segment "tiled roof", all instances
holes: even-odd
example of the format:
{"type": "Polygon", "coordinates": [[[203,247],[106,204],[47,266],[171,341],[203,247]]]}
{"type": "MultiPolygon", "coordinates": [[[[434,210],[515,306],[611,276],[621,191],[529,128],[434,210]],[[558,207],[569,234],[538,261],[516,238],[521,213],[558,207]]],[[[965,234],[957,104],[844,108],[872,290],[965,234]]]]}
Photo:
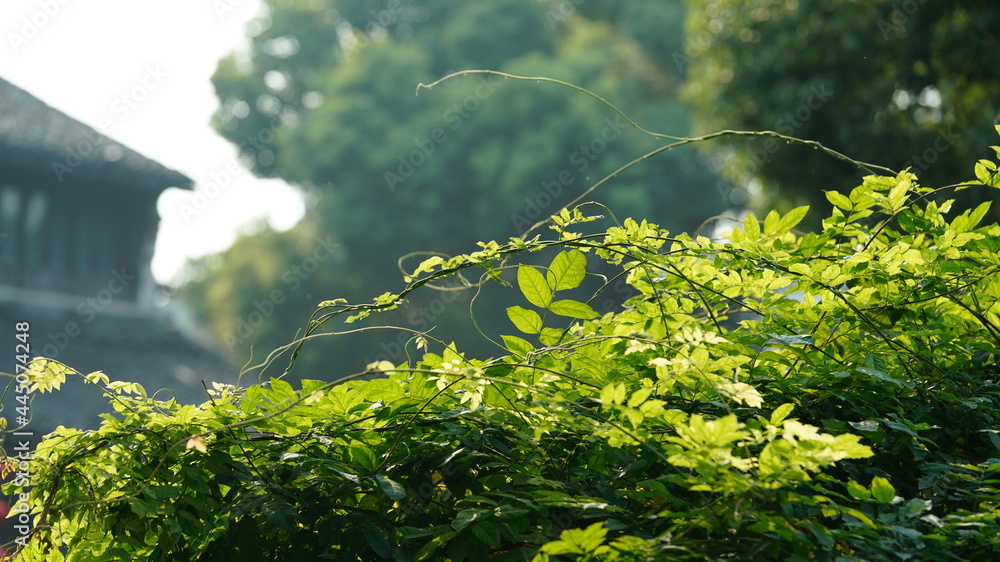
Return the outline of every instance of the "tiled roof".
{"type": "MultiPolygon", "coordinates": [[[[61,362],[84,374],[101,370],[112,380],[138,382],[151,394],[163,388],[170,388],[180,402],[199,404],[208,399],[201,381],[211,390],[212,382],[235,383],[237,369],[224,358],[220,351],[182,331],[169,315],[137,314],[123,315],[104,312],[93,316],[82,316],[72,309],[0,302],[0,333],[5,334],[6,343],[0,347],[0,372],[15,372],[15,350],[14,325],[27,320],[30,324],[31,357],[43,355],[61,362]],[[66,330],[70,322],[75,323],[79,330],[66,330]]],[[[85,429],[95,428],[100,422],[99,413],[111,411],[107,401],[97,389],[84,383],[81,377],[69,377],[60,390],[49,394],[35,394],[32,406],[33,420],[28,427],[39,437],[60,425],[85,429]]],[[[8,420],[9,428],[15,425],[16,411],[11,388],[4,400],[4,411],[0,414],[8,420]]]]}
{"type": "Polygon", "coordinates": [[[68,179],[84,182],[98,182],[103,185],[116,184],[120,187],[158,192],[170,187],[191,188],[192,180],[177,171],[168,168],[111,139],[92,128],[49,106],[24,90],[0,78],[0,168],[15,168],[23,170],[44,170],[50,179],[61,181],[68,179]]]}

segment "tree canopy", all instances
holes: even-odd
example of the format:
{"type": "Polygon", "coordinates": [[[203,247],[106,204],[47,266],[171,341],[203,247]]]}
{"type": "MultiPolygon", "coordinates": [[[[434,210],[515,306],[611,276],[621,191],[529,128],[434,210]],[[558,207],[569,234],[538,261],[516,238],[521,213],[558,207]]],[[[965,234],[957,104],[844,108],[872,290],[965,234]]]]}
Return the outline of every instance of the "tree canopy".
{"type": "MultiPolygon", "coordinates": [[[[971,159],[986,157],[1000,110],[995,92],[1000,91],[1000,70],[983,56],[1000,48],[1000,5],[979,0],[944,2],[877,0],[862,2],[850,0],[799,1],[687,0],[686,49],[675,56],[675,63],[687,71],[686,97],[696,106],[696,132],[710,132],[721,129],[773,130],[788,135],[815,140],[852,157],[898,170],[909,168],[935,184],[961,175],[971,159]]],[[[735,139],[715,154],[727,161],[730,178],[745,188],[753,179],[762,184],[765,205],[826,204],[822,189],[842,189],[857,182],[858,170],[802,146],[788,146],[775,140],[735,139]]],[[[991,194],[969,193],[963,195],[981,199],[991,194]]]]}
{"type": "MultiPolygon", "coordinates": [[[[284,344],[302,325],[303,314],[323,298],[365,299],[398,286],[397,259],[411,252],[460,253],[477,241],[519,234],[575,197],[620,165],[659,146],[626,124],[617,114],[584,95],[570,97],[553,85],[535,88],[494,76],[462,76],[417,94],[416,88],[455,70],[485,68],[525,75],[545,75],[583,84],[624,105],[646,127],[684,135],[689,128],[685,106],[675,98],[682,76],[663,57],[662,48],[681,48],[682,3],[667,2],[665,11],[601,1],[577,10],[573,3],[526,0],[458,4],[438,1],[336,2],[295,2],[268,0],[265,13],[250,25],[250,48],[221,60],[213,80],[221,104],[214,120],[221,134],[240,147],[245,163],[259,176],[284,178],[307,191],[315,204],[303,224],[286,234],[262,233],[259,248],[276,248],[271,241],[284,238],[283,248],[298,247],[308,256],[316,240],[331,237],[339,247],[337,257],[323,264],[322,272],[302,278],[295,291],[279,282],[290,304],[276,308],[266,329],[253,330],[250,339],[234,336],[239,321],[255,314],[255,304],[274,291],[276,279],[303,260],[299,252],[262,257],[254,235],[217,258],[200,261],[182,294],[221,340],[231,342],[234,356],[246,361],[251,340],[258,352],[284,344]],[[208,305],[208,294],[228,296],[208,305]]],[[[658,156],[644,167],[615,177],[614,188],[596,196],[620,214],[648,213],[651,219],[681,230],[691,230],[730,204],[710,171],[696,162],[694,151],[680,150],[658,156]]],[[[438,315],[422,314],[438,324],[467,317],[467,308],[451,305],[438,315]]],[[[418,325],[419,310],[434,302],[417,300],[410,311],[393,319],[418,325]]],[[[368,345],[344,344],[343,355],[358,361],[357,348],[377,348],[382,342],[367,339],[368,345]]],[[[324,362],[307,348],[299,362],[304,373],[324,362]]],[[[502,317],[502,311],[482,311],[481,322],[494,326],[502,317]]]]}

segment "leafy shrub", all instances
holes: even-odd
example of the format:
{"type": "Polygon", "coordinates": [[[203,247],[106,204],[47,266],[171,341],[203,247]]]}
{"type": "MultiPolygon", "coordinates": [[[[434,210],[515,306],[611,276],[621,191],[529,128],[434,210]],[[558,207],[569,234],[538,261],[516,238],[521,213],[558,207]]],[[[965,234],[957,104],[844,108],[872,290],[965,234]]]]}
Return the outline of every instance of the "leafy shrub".
{"type": "MultiPolygon", "coordinates": [[[[1000,346],[1000,225],[978,226],[987,206],[949,215],[948,190],[998,187],[996,164],[982,160],[975,170],[979,181],[936,189],[921,186],[912,173],[869,177],[849,195],[828,193],[835,208],[818,233],[795,232],[807,209],[748,218],[723,241],[669,233],[653,224],[629,220],[601,231],[583,207],[563,210],[551,220],[556,236],[483,243],[480,250],[448,260],[433,257],[416,269],[402,294],[384,294],[369,306],[325,301],[309,322],[309,338],[342,316],[354,319],[398,306],[410,292],[480,267],[483,282],[509,286],[511,329],[498,340],[503,356],[479,360],[426,333],[413,333],[413,358],[398,365],[380,361],[342,385],[307,380],[297,389],[279,378],[244,388],[217,386],[200,407],[152,399],[141,387],[92,373],[86,379],[106,389],[113,411],[96,432],[60,428],[40,445],[30,466],[35,474],[30,491],[8,483],[6,493],[27,492],[36,527],[18,560],[496,560],[909,559],[986,559],[1000,547],[1000,438],[997,354],[1000,346]],[[593,307],[619,278],[635,291],[623,307],[600,314],[593,307]],[[546,268],[516,262],[540,251],[555,253],[546,268]],[[585,292],[596,268],[617,270],[585,292]]],[[[30,372],[34,391],[56,389],[68,371],[55,361],[36,359],[30,372]]]]}

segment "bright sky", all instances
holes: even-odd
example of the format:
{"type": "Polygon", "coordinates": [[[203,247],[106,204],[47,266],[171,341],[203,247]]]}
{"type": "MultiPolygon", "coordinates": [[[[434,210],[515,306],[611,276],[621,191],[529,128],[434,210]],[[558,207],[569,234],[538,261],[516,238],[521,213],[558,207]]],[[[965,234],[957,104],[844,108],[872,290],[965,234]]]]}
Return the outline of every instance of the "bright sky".
{"type": "Polygon", "coordinates": [[[0,5],[0,76],[81,122],[96,128],[104,120],[111,120],[114,127],[109,136],[148,157],[181,172],[196,181],[196,192],[168,189],[157,202],[161,220],[152,267],[158,282],[171,283],[187,258],[223,250],[234,240],[240,228],[264,216],[278,229],[288,229],[300,219],[305,209],[298,192],[281,181],[259,180],[236,163],[236,148],[216,134],[208,122],[218,103],[209,79],[220,57],[245,43],[244,24],[258,13],[260,0],[172,0],[168,2],[125,0],[1,0],[0,5]],[[124,105],[122,96],[132,96],[138,87],[143,100],[124,105]]]}

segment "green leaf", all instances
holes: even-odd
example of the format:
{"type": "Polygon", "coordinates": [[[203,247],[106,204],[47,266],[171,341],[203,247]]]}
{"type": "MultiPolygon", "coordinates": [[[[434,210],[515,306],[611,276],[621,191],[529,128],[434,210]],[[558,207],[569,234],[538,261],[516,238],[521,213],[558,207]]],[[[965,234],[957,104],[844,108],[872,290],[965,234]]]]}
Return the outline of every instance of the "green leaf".
{"type": "Polygon", "coordinates": [[[751,241],[755,241],[759,239],[761,234],[759,221],[753,213],[748,213],[744,220],[744,229],[747,239],[751,241]]]}
{"type": "Polygon", "coordinates": [[[586,256],[578,249],[559,253],[552,261],[546,275],[548,284],[552,291],[566,290],[578,287],[586,277],[586,256]]]}
{"type": "Polygon", "coordinates": [[[484,518],[493,511],[489,509],[477,508],[473,508],[469,509],[464,509],[457,514],[451,525],[456,531],[460,531],[464,529],[473,522],[484,518]]]}
{"type": "Polygon", "coordinates": [[[769,422],[771,425],[778,426],[784,421],[794,408],[794,405],[790,403],[786,403],[781,405],[772,412],[769,422]]]}
{"type": "Polygon", "coordinates": [[[624,383],[611,383],[603,388],[600,394],[601,401],[605,404],[620,404],[625,401],[626,393],[626,389],[624,383]]]}
{"type": "Polygon", "coordinates": [[[879,427],[879,424],[877,420],[867,420],[859,422],[852,421],[848,422],[850,425],[859,431],[866,433],[870,433],[878,431],[879,427]]]}
{"type": "Polygon", "coordinates": [[[457,535],[458,531],[452,531],[439,535],[432,539],[421,548],[414,557],[415,562],[432,559],[435,552],[438,548],[449,541],[457,535]]]}
{"type": "Polygon", "coordinates": [[[274,527],[284,530],[291,530],[293,526],[292,522],[299,517],[296,509],[283,500],[279,499],[273,499],[261,505],[261,510],[274,527]]]}
{"type": "Polygon", "coordinates": [[[772,235],[776,233],[780,220],[780,214],[776,210],[772,209],[767,214],[764,221],[764,233],[767,235],[772,235]]]}
{"type": "Polygon", "coordinates": [[[870,527],[875,528],[876,526],[874,522],[866,515],[862,512],[856,509],[847,507],[841,507],[840,510],[843,514],[849,515],[857,519],[866,525],[870,527]]]}
{"type": "Polygon", "coordinates": [[[291,384],[286,381],[279,379],[272,378],[268,380],[275,399],[284,400],[293,400],[297,398],[297,396],[291,384]]]}
{"type": "Polygon", "coordinates": [[[772,341],[787,345],[814,345],[814,338],[811,334],[791,335],[768,334],[772,341]]]}
{"type": "Polygon", "coordinates": [[[544,327],[539,335],[539,342],[546,346],[555,345],[560,342],[564,334],[564,331],[559,329],[548,327],[544,327]]]}
{"type": "Polygon", "coordinates": [[[871,492],[862,485],[852,480],[847,482],[847,490],[850,495],[856,499],[863,500],[868,500],[871,496],[871,492]]]}
{"type": "Polygon", "coordinates": [[[808,213],[809,209],[809,206],[801,206],[793,209],[783,216],[778,224],[774,234],[782,234],[790,230],[799,224],[808,213]]]}
{"type": "Polygon", "coordinates": [[[534,348],[531,343],[517,336],[511,336],[503,335],[501,336],[509,352],[522,357],[526,357],[534,348]]]}
{"type": "Polygon", "coordinates": [[[870,376],[876,379],[893,384],[900,387],[913,388],[914,384],[909,381],[895,378],[877,369],[866,367],[859,367],[857,371],[870,376]]]}
{"type": "Polygon", "coordinates": [[[355,442],[350,445],[349,450],[352,460],[368,470],[375,470],[376,466],[376,459],[373,451],[368,447],[361,443],[355,442]]]}
{"type": "Polygon", "coordinates": [[[502,544],[501,529],[496,523],[486,521],[472,526],[472,533],[485,544],[491,547],[497,547],[502,544]]]}
{"type": "Polygon", "coordinates": [[[828,200],[835,206],[841,209],[849,211],[853,209],[854,205],[848,197],[836,191],[826,191],[825,193],[828,200]]]}
{"type": "Polygon", "coordinates": [[[969,220],[970,228],[976,228],[989,211],[991,206],[990,200],[982,203],[972,211],[971,211],[969,220]]]}
{"type": "Polygon", "coordinates": [[[605,541],[607,530],[602,522],[597,522],[584,529],[569,529],[562,531],[558,540],[547,543],[541,548],[540,552],[553,555],[572,554],[586,554],[590,560],[596,555],[606,552],[607,547],[601,548],[605,541]]]}
{"type": "Polygon", "coordinates": [[[539,271],[530,266],[520,265],[517,272],[517,280],[519,288],[526,299],[531,303],[542,308],[546,308],[552,301],[552,292],[546,280],[539,271]]]}
{"type": "Polygon", "coordinates": [[[975,165],[975,175],[980,182],[984,184],[989,184],[991,177],[995,170],[996,166],[995,164],[988,160],[980,160],[975,165]]]}
{"type": "Polygon", "coordinates": [[[591,319],[599,316],[597,312],[592,309],[589,305],[578,301],[570,300],[561,300],[551,303],[548,307],[549,310],[557,315],[581,319],[591,319]]]}
{"type": "Polygon", "coordinates": [[[375,478],[384,493],[393,500],[398,501],[406,497],[406,492],[402,485],[395,481],[381,474],[376,474],[375,478]]]}
{"type": "MultiPolygon", "coordinates": [[[[989,439],[996,449],[1000,452],[1000,437],[993,431],[987,433],[989,439]]],[[[989,430],[979,430],[985,432],[989,430]]]]}
{"type": "Polygon", "coordinates": [[[88,383],[95,384],[100,384],[109,385],[109,379],[107,375],[100,371],[96,371],[86,375],[85,379],[88,383]]]}
{"type": "Polygon", "coordinates": [[[75,374],[76,371],[57,361],[40,357],[36,357],[28,364],[28,368],[24,373],[29,381],[33,383],[31,387],[31,392],[39,391],[44,393],[54,390],[59,390],[61,385],[66,382],[66,374],[75,374]]]}
{"type": "Polygon", "coordinates": [[[722,382],[717,385],[716,389],[723,395],[731,399],[745,404],[752,407],[760,407],[763,403],[763,398],[755,388],[747,383],[737,382],[722,382]]]}
{"type": "Polygon", "coordinates": [[[652,392],[652,388],[641,388],[633,393],[629,398],[628,402],[628,406],[633,408],[639,406],[648,399],[652,392]]]}
{"type": "Polygon", "coordinates": [[[536,334],[540,332],[542,328],[542,320],[539,314],[531,310],[518,306],[514,306],[506,309],[507,315],[516,328],[525,333],[530,334],[536,334]]]}
{"type": "Polygon", "coordinates": [[[877,476],[873,478],[871,488],[872,494],[879,503],[888,503],[892,501],[895,496],[895,492],[894,488],[888,480],[877,476]]]}
{"type": "Polygon", "coordinates": [[[361,530],[369,547],[382,559],[388,559],[391,553],[392,547],[385,532],[379,529],[371,523],[367,522],[361,526],[361,530]]]}

